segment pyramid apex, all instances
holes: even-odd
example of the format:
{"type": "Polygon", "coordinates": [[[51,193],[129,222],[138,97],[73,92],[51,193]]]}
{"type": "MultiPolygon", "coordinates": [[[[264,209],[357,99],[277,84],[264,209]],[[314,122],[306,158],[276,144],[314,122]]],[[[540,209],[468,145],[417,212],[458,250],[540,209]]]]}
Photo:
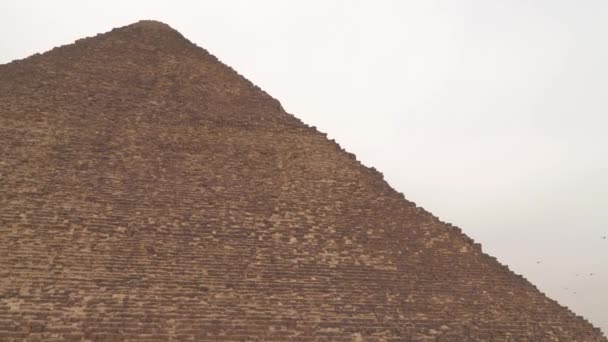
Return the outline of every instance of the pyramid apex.
{"type": "Polygon", "coordinates": [[[141,20],[127,26],[137,27],[147,29],[166,29],[174,31],[174,29],[167,24],[160,21],[154,20],[149,20],[145,19],[147,20],[141,20]]]}
{"type": "Polygon", "coordinates": [[[128,30],[136,30],[142,33],[156,35],[165,33],[166,34],[177,34],[181,36],[181,33],[180,33],[169,25],[163,22],[155,20],[141,20],[132,24],[116,28],[119,30],[125,29],[128,30]]]}

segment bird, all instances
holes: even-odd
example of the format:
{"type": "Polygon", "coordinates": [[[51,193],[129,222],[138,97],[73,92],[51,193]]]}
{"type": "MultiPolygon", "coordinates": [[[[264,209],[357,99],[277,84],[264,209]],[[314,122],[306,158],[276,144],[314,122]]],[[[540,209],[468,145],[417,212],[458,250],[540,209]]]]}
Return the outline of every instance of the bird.
{"type": "Polygon", "coordinates": [[[543,261],[541,260],[542,261],[538,261],[535,263],[539,264],[543,261]]]}
{"type": "Polygon", "coordinates": [[[590,273],[589,276],[593,276],[594,274],[595,273],[590,273]]]}
{"type": "Polygon", "coordinates": [[[606,240],[608,237],[608,236],[602,236],[601,239],[606,240]]]}

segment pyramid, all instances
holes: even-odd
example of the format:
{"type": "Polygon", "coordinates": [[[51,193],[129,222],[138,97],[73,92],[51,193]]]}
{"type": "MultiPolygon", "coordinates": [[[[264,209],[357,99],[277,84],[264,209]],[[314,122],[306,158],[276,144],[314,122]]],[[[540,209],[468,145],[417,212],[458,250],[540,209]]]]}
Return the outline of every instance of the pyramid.
{"type": "Polygon", "coordinates": [[[456,226],[443,222],[390,187],[377,170],[364,166],[327,136],[285,112],[279,102],[164,23],[143,21],[0,66],[0,341],[157,341],[161,340],[388,341],[607,341],[600,330],[540,292],[535,286],[488,255],[456,226]]]}

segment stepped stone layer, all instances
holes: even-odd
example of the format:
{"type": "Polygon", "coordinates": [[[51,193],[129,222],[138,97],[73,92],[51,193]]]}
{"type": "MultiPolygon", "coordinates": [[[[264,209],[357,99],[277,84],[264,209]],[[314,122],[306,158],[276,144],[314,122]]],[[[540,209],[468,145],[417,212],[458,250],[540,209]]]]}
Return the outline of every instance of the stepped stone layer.
{"type": "Polygon", "coordinates": [[[389,187],[379,172],[362,165],[336,143],[283,110],[280,103],[163,23],[145,21],[0,66],[0,341],[289,340],[362,341],[372,340],[607,341],[598,329],[538,291],[536,287],[489,256],[458,228],[442,222],[389,187]]]}

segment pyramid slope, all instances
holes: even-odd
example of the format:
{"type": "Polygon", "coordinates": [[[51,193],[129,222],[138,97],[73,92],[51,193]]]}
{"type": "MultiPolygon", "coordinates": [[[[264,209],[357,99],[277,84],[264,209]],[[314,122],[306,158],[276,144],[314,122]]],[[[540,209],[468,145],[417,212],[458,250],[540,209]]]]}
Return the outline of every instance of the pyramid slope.
{"type": "Polygon", "coordinates": [[[0,339],[121,341],[126,340],[371,340],[530,340],[607,341],[598,329],[538,291],[534,286],[486,254],[458,228],[442,222],[392,189],[377,171],[365,167],[327,137],[284,111],[279,102],[164,24],[146,20],[0,67],[0,339]]]}

